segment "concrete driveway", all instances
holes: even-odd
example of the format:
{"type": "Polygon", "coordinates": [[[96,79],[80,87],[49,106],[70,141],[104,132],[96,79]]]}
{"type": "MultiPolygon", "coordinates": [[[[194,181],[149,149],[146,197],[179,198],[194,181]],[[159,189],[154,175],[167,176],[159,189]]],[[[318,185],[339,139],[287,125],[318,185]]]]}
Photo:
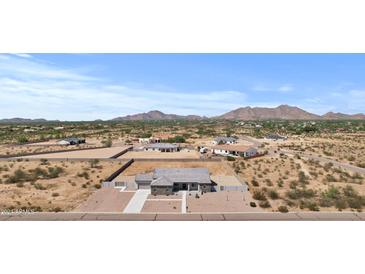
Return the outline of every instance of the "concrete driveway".
{"type": "Polygon", "coordinates": [[[123,211],[123,213],[140,213],[148,196],[151,192],[150,189],[140,189],[138,190],[137,190],[132,198],[129,202],[128,204],[123,211]]]}

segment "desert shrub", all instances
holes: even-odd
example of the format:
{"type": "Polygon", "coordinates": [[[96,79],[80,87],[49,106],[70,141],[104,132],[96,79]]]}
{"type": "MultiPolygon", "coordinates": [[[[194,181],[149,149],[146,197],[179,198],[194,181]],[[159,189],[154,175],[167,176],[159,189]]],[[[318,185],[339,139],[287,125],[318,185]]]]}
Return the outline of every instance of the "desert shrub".
{"type": "Polygon", "coordinates": [[[348,207],[348,203],[347,203],[346,199],[342,198],[340,198],[336,200],[335,203],[335,207],[340,211],[347,208],[348,207]]]}
{"type": "Polygon", "coordinates": [[[100,161],[99,159],[93,159],[89,161],[90,167],[93,168],[98,168],[98,165],[100,161]]]}
{"type": "Polygon", "coordinates": [[[82,172],[77,174],[78,177],[82,177],[88,180],[89,178],[89,173],[86,171],[82,172]]]}
{"type": "Polygon", "coordinates": [[[20,188],[23,187],[24,187],[24,183],[23,182],[19,182],[15,185],[20,188]]]}
{"type": "Polygon", "coordinates": [[[333,175],[329,174],[327,174],[325,178],[326,181],[329,182],[336,182],[337,180],[333,175]]]}
{"type": "Polygon", "coordinates": [[[55,178],[59,177],[60,174],[64,171],[63,168],[59,167],[49,167],[48,170],[48,174],[49,172],[48,177],[51,178],[55,178]]]}
{"type": "Polygon", "coordinates": [[[271,207],[270,203],[266,200],[265,201],[261,201],[259,202],[259,206],[262,208],[267,208],[271,207]]]}
{"type": "Polygon", "coordinates": [[[52,197],[58,197],[59,195],[59,193],[55,192],[53,194],[52,192],[52,197]]]}
{"type": "Polygon", "coordinates": [[[259,185],[258,181],[254,178],[253,178],[251,182],[253,186],[258,187],[259,185]]]}
{"type": "Polygon", "coordinates": [[[228,156],[226,157],[227,161],[235,161],[236,159],[232,156],[228,156]]]}
{"type": "Polygon", "coordinates": [[[250,206],[252,207],[256,207],[256,203],[254,202],[250,202],[250,206]]]}
{"type": "Polygon", "coordinates": [[[269,186],[273,186],[272,181],[269,179],[265,179],[266,185],[269,186]]]}
{"type": "Polygon", "coordinates": [[[63,210],[59,207],[56,207],[51,210],[54,212],[60,212],[63,210]]]}
{"type": "Polygon", "coordinates": [[[20,168],[16,170],[13,175],[10,175],[5,181],[5,183],[9,184],[13,184],[25,181],[29,178],[28,177],[27,173],[22,170],[20,168]]]}
{"type": "Polygon", "coordinates": [[[270,199],[275,200],[279,198],[279,193],[278,195],[277,191],[273,190],[269,190],[268,195],[270,199]]]}
{"type": "Polygon", "coordinates": [[[264,201],[267,200],[266,196],[264,192],[265,191],[259,190],[255,190],[253,193],[253,198],[256,200],[264,201]]]}
{"type": "Polygon", "coordinates": [[[100,189],[101,188],[101,184],[96,184],[93,186],[97,189],[100,189]]]}
{"type": "Polygon", "coordinates": [[[40,159],[41,165],[47,165],[48,164],[48,160],[46,159],[40,159]]]}
{"type": "Polygon", "coordinates": [[[45,188],[42,184],[38,183],[35,183],[34,186],[35,189],[42,190],[46,190],[46,186],[45,188]]]}
{"type": "Polygon", "coordinates": [[[282,205],[278,207],[278,211],[282,213],[287,213],[289,211],[287,207],[287,206],[282,205]]]}
{"type": "Polygon", "coordinates": [[[277,186],[281,188],[282,187],[283,187],[284,182],[282,181],[284,180],[280,179],[277,181],[277,186]]]}

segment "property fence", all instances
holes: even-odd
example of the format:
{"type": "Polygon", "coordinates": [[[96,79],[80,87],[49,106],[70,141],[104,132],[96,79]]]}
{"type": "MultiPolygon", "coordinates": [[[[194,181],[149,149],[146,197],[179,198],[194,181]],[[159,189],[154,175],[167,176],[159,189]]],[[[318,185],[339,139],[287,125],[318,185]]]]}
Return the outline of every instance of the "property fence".
{"type": "Polygon", "coordinates": [[[105,180],[102,184],[102,187],[110,187],[110,185],[113,185],[114,188],[115,184],[114,182],[111,182],[118,176],[134,162],[134,159],[132,159],[128,161],[117,170],[114,172],[107,178],[105,180]]]}
{"type": "Polygon", "coordinates": [[[133,149],[133,146],[130,146],[128,147],[122,151],[108,158],[112,159],[115,159],[119,157],[129,151],[133,149]]]}

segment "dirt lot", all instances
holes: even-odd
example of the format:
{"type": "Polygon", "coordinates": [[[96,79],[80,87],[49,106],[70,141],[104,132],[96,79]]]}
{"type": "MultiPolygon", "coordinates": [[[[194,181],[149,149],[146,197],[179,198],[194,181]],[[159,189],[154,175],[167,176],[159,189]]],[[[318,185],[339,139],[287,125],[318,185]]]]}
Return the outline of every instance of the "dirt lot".
{"type": "Polygon", "coordinates": [[[156,213],[165,212],[173,212],[180,213],[181,211],[181,201],[177,200],[176,201],[168,200],[162,201],[164,200],[146,200],[141,212],[143,213],[150,212],[156,213]]]}
{"type": "Polygon", "coordinates": [[[233,168],[246,180],[250,188],[250,191],[260,206],[269,211],[278,211],[280,206],[284,206],[290,210],[332,211],[349,209],[360,210],[365,206],[365,190],[364,179],[361,175],[352,173],[335,167],[330,164],[325,164],[314,161],[283,155],[273,157],[267,156],[259,158],[247,160],[242,160],[231,163],[233,168]]]}
{"type": "Polygon", "coordinates": [[[118,189],[112,188],[105,188],[99,190],[95,192],[84,202],[75,208],[73,211],[78,212],[122,212],[129,202],[135,193],[136,192],[122,192],[118,189]]]}
{"type": "Polygon", "coordinates": [[[86,148],[102,147],[101,143],[98,145],[92,144],[86,143],[88,144],[73,145],[66,146],[68,145],[66,145],[48,144],[48,141],[47,144],[39,143],[35,144],[21,145],[1,145],[0,148],[0,156],[14,156],[22,154],[34,153],[51,152],[63,150],[70,150],[86,148]]]}
{"type": "Polygon", "coordinates": [[[58,161],[34,160],[30,161],[18,159],[19,160],[0,161],[0,209],[19,209],[24,208],[45,211],[70,211],[76,207],[85,200],[100,187],[100,183],[123,164],[123,161],[102,161],[96,162],[71,160],[65,161],[58,161]]]}
{"type": "Polygon", "coordinates": [[[315,137],[291,138],[284,142],[280,142],[276,144],[279,148],[289,148],[293,150],[306,152],[307,153],[313,153],[313,155],[321,155],[324,157],[351,164],[361,167],[365,167],[365,134],[335,133],[337,134],[321,134],[315,137]]]}
{"type": "Polygon", "coordinates": [[[232,170],[228,168],[219,161],[215,162],[191,161],[192,162],[180,161],[135,161],[132,165],[125,170],[122,174],[126,176],[134,176],[139,173],[153,172],[155,168],[193,168],[204,167],[208,168],[211,175],[229,175],[227,176],[233,175],[232,170]]]}
{"type": "Polygon", "coordinates": [[[164,152],[159,152],[135,151],[131,151],[126,153],[119,157],[121,159],[130,159],[132,158],[137,159],[141,158],[146,159],[158,159],[162,158],[167,159],[182,159],[186,158],[193,159],[199,159],[200,155],[197,151],[190,150],[192,151],[168,152],[170,153],[164,152]]]}
{"type": "Polygon", "coordinates": [[[187,204],[188,208],[187,212],[259,212],[263,210],[258,207],[251,207],[249,203],[253,201],[249,192],[231,191],[223,191],[221,192],[215,192],[205,193],[197,198],[194,194],[187,196],[187,204]]]}
{"type": "Polygon", "coordinates": [[[109,158],[114,155],[122,151],[128,147],[126,146],[122,146],[120,147],[116,147],[104,148],[87,150],[73,151],[69,152],[53,153],[48,154],[36,155],[21,157],[24,158],[37,158],[44,159],[42,158],[49,159],[71,159],[84,158],[93,159],[97,158],[100,159],[104,158],[109,158]]]}

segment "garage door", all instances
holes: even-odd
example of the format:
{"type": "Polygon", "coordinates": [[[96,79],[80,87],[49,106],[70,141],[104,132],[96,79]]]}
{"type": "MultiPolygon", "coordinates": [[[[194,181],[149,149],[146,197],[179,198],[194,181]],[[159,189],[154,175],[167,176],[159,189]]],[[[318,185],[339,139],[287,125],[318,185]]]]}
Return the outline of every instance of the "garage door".
{"type": "Polygon", "coordinates": [[[150,189],[150,184],[138,184],[138,189],[150,189]]]}

